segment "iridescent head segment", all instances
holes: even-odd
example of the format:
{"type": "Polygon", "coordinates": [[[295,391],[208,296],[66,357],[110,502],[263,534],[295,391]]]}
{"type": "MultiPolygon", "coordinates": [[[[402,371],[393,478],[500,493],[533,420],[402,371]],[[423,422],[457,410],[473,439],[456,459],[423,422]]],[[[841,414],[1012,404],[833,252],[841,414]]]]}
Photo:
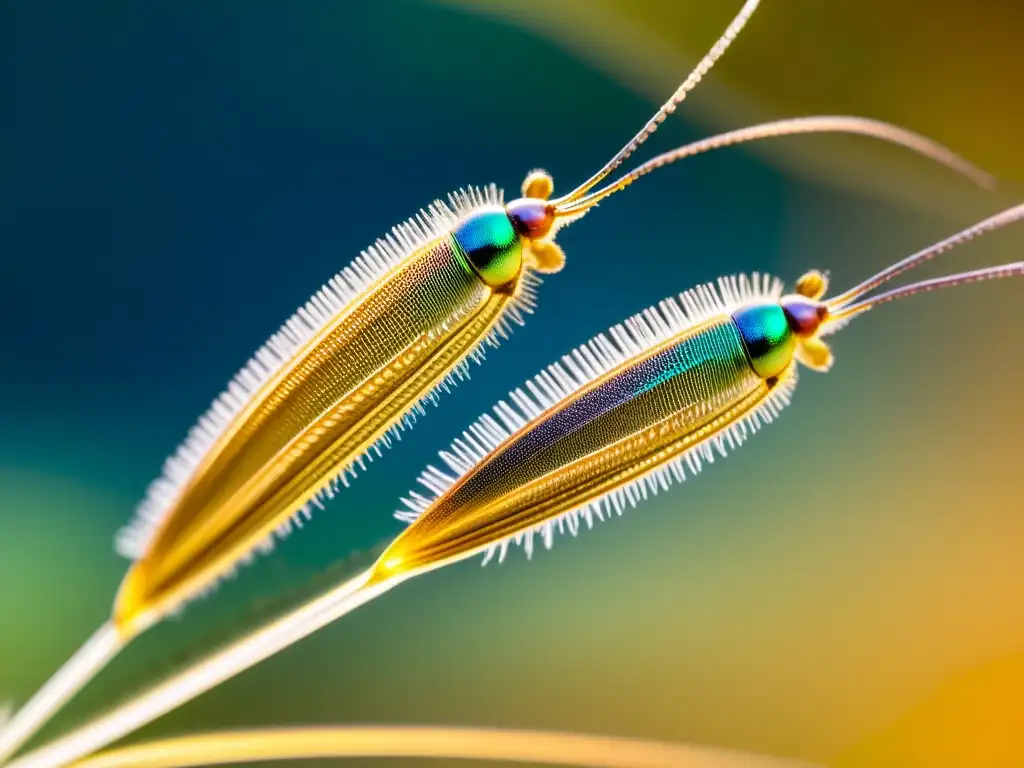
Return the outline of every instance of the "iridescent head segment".
{"type": "Polygon", "coordinates": [[[872,292],[895,277],[928,261],[940,254],[981,235],[1024,219],[1024,206],[1018,204],[890,266],[851,289],[831,299],[823,298],[828,288],[828,279],[818,271],[808,272],[797,281],[792,294],[782,297],[777,304],[756,305],[735,310],[733,317],[744,341],[753,367],[760,375],[770,378],[782,370],[794,359],[814,370],[827,371],[833,363],[833,354],[822,338],[836,332],[857,316],[878,305],[932,290],[986,280],[1024,276],[1024,261],[970,271],[922,281],[870,296],[872,292]]]}
{"type": "Polygon", "coordinates": [[[546,198],[554,187],[551,177],[542,171],[533,171],[523,183],[523,197],[512,201],[505,206],[491,205],[478,207],[458,223],[453,231],[454,240],[467,262],[487,285],[496,288],[514,285],[524,265],[536,271],[546,273],[557,272],[564,264],[564,253],[552,240],[556,227],[556,209],[546,198]]]}
{"type": "Polygon", "coordinates": [[[522,267],[522,241],[505,209],[497,205],[479,207],[460,222],[453,231],[454,240],[462,254],[473,269],[488,286],[499,287],[514,282],[522,267]]]}
{"type": "Polygon", "coordinates": [[[796,337],[789,324],[787,316],[779,303],[770,302],[741,308],[733,312],[732,318],[739,331],[749,360],[755,372],[764,379],[774,378],[783,372],[791,362],[796,344],[796,337]]]}

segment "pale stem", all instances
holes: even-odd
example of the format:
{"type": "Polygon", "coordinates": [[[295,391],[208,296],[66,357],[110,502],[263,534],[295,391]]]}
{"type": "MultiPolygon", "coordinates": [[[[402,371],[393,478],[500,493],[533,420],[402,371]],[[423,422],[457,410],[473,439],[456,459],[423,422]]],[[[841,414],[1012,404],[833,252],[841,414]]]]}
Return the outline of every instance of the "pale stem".
{"type": "Polygon", "coordinates": [[[270,624],[257,630],[151,688],[121,706],[61,738],[9,764],[9,768],[61,768],[119,739],[282,650],[396,586],[404,577],[371,584],[368,570],[270,624]]]}
{"type": "Polygon", "coordinates": [[[98,629],[81,647],[0,730],[0,765],[52,718],[55,713],[105,667],[127,643],[130,638],[123,637],[109,621],[98,629]]]}
{"type": "Polygon", "coordinates": [[[440,758],[487,760],[594,768],[813,768],[808,763],[790,759],[760,756],[731,750],[607,736],[544,731],[412,726],[322,726],[203,734],[143,744],[104,753],[75,764],[71,768],[176,768],[282,760],[368,757],[440,758]]]}

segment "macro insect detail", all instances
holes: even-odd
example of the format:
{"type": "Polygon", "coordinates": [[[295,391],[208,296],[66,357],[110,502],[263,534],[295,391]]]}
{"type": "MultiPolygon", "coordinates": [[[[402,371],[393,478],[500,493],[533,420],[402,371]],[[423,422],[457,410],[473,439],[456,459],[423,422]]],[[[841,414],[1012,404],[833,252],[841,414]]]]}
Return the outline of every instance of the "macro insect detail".
{"type": "Polygon", "coordinates": [[[572,351],[495,406],[440,454],[446,468],[428,467],[418,479],[434,498],[413,491],[395,517],[413,524],[428,512],[432,520],[423,519],[418,539],[425,561],[445,556],[422,542],[428,530],[436,525],[445,538],[465,542],[452,526],[466,526],[466,535],[476,523],[464,508],[486,509],[493,519],[487,533],[502,540],[486,549],[484,564],[496,555],[501,562],[514,542],[532,556],[536,537],[549,549],[556,533],[572,533],[631,506],[693,473],[739,444],[787,405],[796,380],[796,370],[786,371],[796,340],[781,306],[782,282],[758,273],[720,279],[718,285],[704,285],[664,301],[572,351]],[[515,487],[536,506],[539,523],[508,538],[500,529],[497,509],[516,505],[509,492],[515,487]],[[677,445],[681,435],[714,429],[718,413],[724,409],[734,418],[707,441],[677,445]],[[581,487],[590,501],[551,517],[557,497],[578,499],[581,487]],[[648,455],[658,457],[662,465],[644,475],[648,455]]]}
{"type": "Polygon", "coordinates": [[[422,412],[424,401],[463,376],[469,361],[533,308],[536,266],[526,237],[515,229],[516,220],[507,213],[494,186],[452,195],[450,206],[438,201],[373,246],[319,291],[253,358],[200,421],[151,488],[135,520],[119,535],[119,551],[139,560],[120,593],[114,621],[124,626],[145,611],[160,610],[162,600],[176,601],[184,579],[195,581],[197,590],[249,555],[254,540],[264,550],[336,491],[422,412]],[[387,282],[358,301],[384,275],[387,282]]]}
{"type": "Polygon", "coordinates": [[[834,358],[825,339],[874,306],[936,288],[1024,274],[1024,264],[1017,263],[929,280],[869,297],[869,293],[898,275],[971,238],[1024,218],[1024,206],[1017,206],[898,263],[843,294],[825,300],[829,282],[820,271],[807,272],[785,296],[781,281],[762,275],[727,277],[660,302],[561,358],[472,425],[441,455],[445,469],[429,466],[418,479],[430,494],[411,492],[395,516],[412,524],[381,556],[373,578],[384,582],[394,574],[429,570],[483,551],[485,564],[495,556],[503,561],[511,544],[521,544],[530,557],[537,537],[550,549],[556,532],[575,533],[683,480],[744,442],[764,424],[772,422],[791,401],[800,365],[822,373],[830,369],[834,358]]]}
{"type": "MultiPolygon", "coordinates": [[[[830,132],[858,134],[902,146],[984,185],[990,177],[941,145],[900,127],[860,117],[820,116],[781,120],[723,133],[656,156],[614,180],[605,181],[650,137],[709,71],[753,14],[759,0],[747,0],[724,33],[684,82],[632,138],[596,172],[565,195],[554,197],[554,181],[543,171],[532,171],[523,182],[521,197],[506,203],[497,186],[464,189],[432,204],[376,242],[314,294],[249,360],[191,429],[118,536],[117,550],[132,560],[106,622],[0,729],[1,765],[134,638],[214,588],[219,581],[299,525],[406,430],[439,394],[466,376],[467,367],[533,311],[542,275],[559,272],[567,260],[555,236],[604,200],[654,170],[707,151],[766,138],[830,132]]],[[[617,344],[592,346],[590,353],[537,381],[503,422],[483,422],[451,452],[450,467],[465,468],[556,398],[593,385],[644,340],[708,318],[742,300],[775,292],[774,283],[727,282],[720,297],[703,288],[644,328],[638,319],[617,344]]],[[[779,319],[770,313],[719,329],[715,338],[677,349],[650,369],[665,380],[654,386],[640,374],[622,386],[644,387],[639,400],[652,420],[672,404],[662,396],[684,380],[670,366],[687,365],[688,355],[714,356],[722,381],[743,389],[754,374],[776,364],[782,352],[771,347],[742,374],[736,344],[759,345],[741,334],[779,330],[779,319]]],[[[415,496],[406,514],[420,516],[410,531],[442,533],[449,526],[471,526],[455,514],[469,498],[490,498],[500,486],[461,478],[445,513],[430,511],[426,500],[415,496]]],[[[581,441],[616,435],[600,397],[623,397],[607,389],[579,409],[593,408],[593,423],[576,436],[581,441]]],[[[781,371],[764,406],[742,424],[750,425],[779,406],[793,381],[781,371]]],[[[651,484],[617,489],[602,505],[621,506],[651,484]]],[[[426,483],[438,493],[449,487],[450,474],[432,469],[426,483]]],[[[599,509],[556,519],[558,527],[592,521],[599,509]]],[[[710,447],[686,454],[688,466],[711,460],[710,447]]],[[[793,342],[794,353],[812,360],[815,341],[793,342]]],[[[542,470],[540,458],[515,468],[515,478],[542,470]]],[[[550,425],[529,440],[553,440],[561,426],[550,425]]],[[[500,530],[473,533],[488,547],[500,530]]],[[[569,443],[556,439],[547,454],[549,460],[569,443]]],[[[542,537],[551,540],[546,518],[537,520],[542,537]]],[[[721,437],[736,442],[744,426],[721,437]]],[[[694,399],[694,409],[699,390],[676,393],[694,399]]],[[[533,535],[520,531],[528,549],[533,535]]]]}
{"type": "Polygon", "coordinates": [[[871,308],[923,292],[985,280],[1024,276],[1024,261],[926,280],[880,293],[873,291],[897,276],[966,241],[1024,219],[1024,204],[995,215],[895,264],[842,294],[826,299],[828,284],[822,272],[807,272],[787,294],[780,281],[763,275],[723,278],[665,300],[571,351],[468,428],[441,456],[448,471],[430,467],[420,476],[431,495],[410,494],[397,516],[410,523],[368,569],[165,680],[63,738],[14,762],[15,768],[56,768],[114,741],[414,577],[479,554],[502,560],[513,542],[532,554],[537,536],[549,548],[557,531],[577,532],[693,474],[743,442],[790,403],[800,366],[827,372],[833,356],[825,339],[871,308]]]}

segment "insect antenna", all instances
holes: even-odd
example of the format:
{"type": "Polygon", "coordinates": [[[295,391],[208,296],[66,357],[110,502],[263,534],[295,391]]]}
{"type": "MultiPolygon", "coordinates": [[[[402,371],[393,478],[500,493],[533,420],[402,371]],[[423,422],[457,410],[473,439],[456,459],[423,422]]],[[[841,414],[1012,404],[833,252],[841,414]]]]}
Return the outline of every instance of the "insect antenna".
{"type": "Polygon", "coordinates": [[[1019,276],[1024,276],[1024,262],[1019,262],[979,269],[921,281],[866,298],[862,298],[871,291],[897,276],[934,258],[940,254],[982,235],[1020,221],[1024,219],[1024,203],[999,213],[901,261],[883,270],[854,288],[830,300],[827,304],[829,312],[828,325],[834,329],[841,323],[878,305],[924,292],[973,282],[1019,276]]]}
{"type": "Polygon", "coordinates": [[[673,94],[646,123],[641,130],[600,169],[584,182],[569,193],[553,201],[556,207],[569,203],[579,198],[614,171],[640,147],[676,109],[679,105],[709,71],[737,36],[759,5],[760,0],[748,0],[722,35],[673,94]]]}
{"type": "Polygon", "coordinates": [[[948,251],[981,235],[1013,223],[1024,217],[1024,203],[1003,211],[957,233],[894,264],[862,282],[853,288],[831,299],[829,305],[837,307],[846,305],[896,277],[948,251]]]}
{"type": "Polygon", "coordinates": [[[980,186],[990,188],[996,184],[992,176],[942,145],[918,133],[881,121],[853,116],[810,116],[780,120],[742,128],[703,139],[666,152],[647,161],[616,181],[595,192],[565,203],[556,203],[556,212],[562,216],[580,215],[599,202],[653,171],[677,161],[713,150],[762,139],[816,133],[846,133],[870,137],[906,148],[962,174],[980,186]]]}
{"type": "Polygon", "coordinates": [[[831,321],[845,320],[879,305],[920,293],[942,288],[951,287],[969,283],[1011,277],[1024,276],[1024,261],[974,270],[923,281],[889,291],[847,306],[829,316],[831,321]]]}
{"type": "Polygon", "coordinates": [[[733,42],[758,7],[760,0],[747,0],[725,31],[685,80],[630,141],[587,180],[567,194],[551,201],[552,210],[561,219],[578,217],[602,199],[624,188],[651,171],[685,158],[715,149],[758,139],[817,132],[843,132],[869,136],[905,147],[936,161],[968,177],[984,188],[994,185],[992,177],[941,145],[913,132],[877,120],[840,116],[806,117],[767,123],[725,133],[696,142],[663,154],[643,164],[618,181],[595,193],[586,194],[623,164],[658,128],[705,76],[733,42]]]}

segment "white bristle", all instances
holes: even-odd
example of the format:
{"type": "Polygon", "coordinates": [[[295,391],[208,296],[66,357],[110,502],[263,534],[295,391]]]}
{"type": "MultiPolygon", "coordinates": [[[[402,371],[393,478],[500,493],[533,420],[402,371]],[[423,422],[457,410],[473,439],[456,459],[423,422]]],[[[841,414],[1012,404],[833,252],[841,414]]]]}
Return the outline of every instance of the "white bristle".
{"type": "MultiPolygon", "coordinates": [[[[132,520],[119,531],[115,547],[121,555],[138,560],[146,551],[159,526],[210,451],[240,413],[268,380],[292,361],[303,346],[340,313],[421,246],[450,231],[457,222],[480,206],[502,204],[504,195],[494,184],[481,189],[472,187],[450,194],[447,203],[438,200],[379,240],[334,277],[290,317],[250,359],[187,434],[186,439],[166,461],[161,475],[150,485],[132,520]]],[[[310,517],[311,507],[320,507],[363,468],[416,422],[417,417],[426,414],[424,403],[437,401],[439,391],[447,391],[469,375],[469,361],[482,362],[486,346],[497,346],[499,338],[506,338],[513,324],[521,324],[536,304],[536,290],[541,281],[534,273],[523,271],[515,296],[489,333],[439,384],[414,404],[378,441],[348,466],[277,531],[277,537],[286,535],[310,517]]],[[[261,552],[273,547],[273,538],[258,545],[261,552]]],[[[453,317],[433,332],[438,333],[460,318],[453,317]]]]}
{"type": "MultiPolygon", "coordinates": [[[[783,285],[779,279],[757,273],[719,279],[717,286],[708,283],[657,304],[600,334],[563,357],[497,403],[490,412],[476,421],[440,455],[447,472],[428,465],[417,480],[429,493],[412,492],[402,499],[403,508],[395,512],[397,519],[412,523],[462,478],[474,471],[502,444],[550,408],[561,407],[566,400],[609,371],[705,321],[756,301],[776,301],[782,297],[783,285]]],[[[629,483],[529,530],[494,544],[484,554],[483,563],[504,560],[511,542],[522,545],[529,558],[533,553],[535,535],[550,549],[555,531],[576,535],[584,524],[587,528],[640,502],[701,471],[704,466],[739,446],[764,423],[769,423],[789,402],[797,379],[795,370],[755,409],[708,442],[701,443],[629,483]]]]}

